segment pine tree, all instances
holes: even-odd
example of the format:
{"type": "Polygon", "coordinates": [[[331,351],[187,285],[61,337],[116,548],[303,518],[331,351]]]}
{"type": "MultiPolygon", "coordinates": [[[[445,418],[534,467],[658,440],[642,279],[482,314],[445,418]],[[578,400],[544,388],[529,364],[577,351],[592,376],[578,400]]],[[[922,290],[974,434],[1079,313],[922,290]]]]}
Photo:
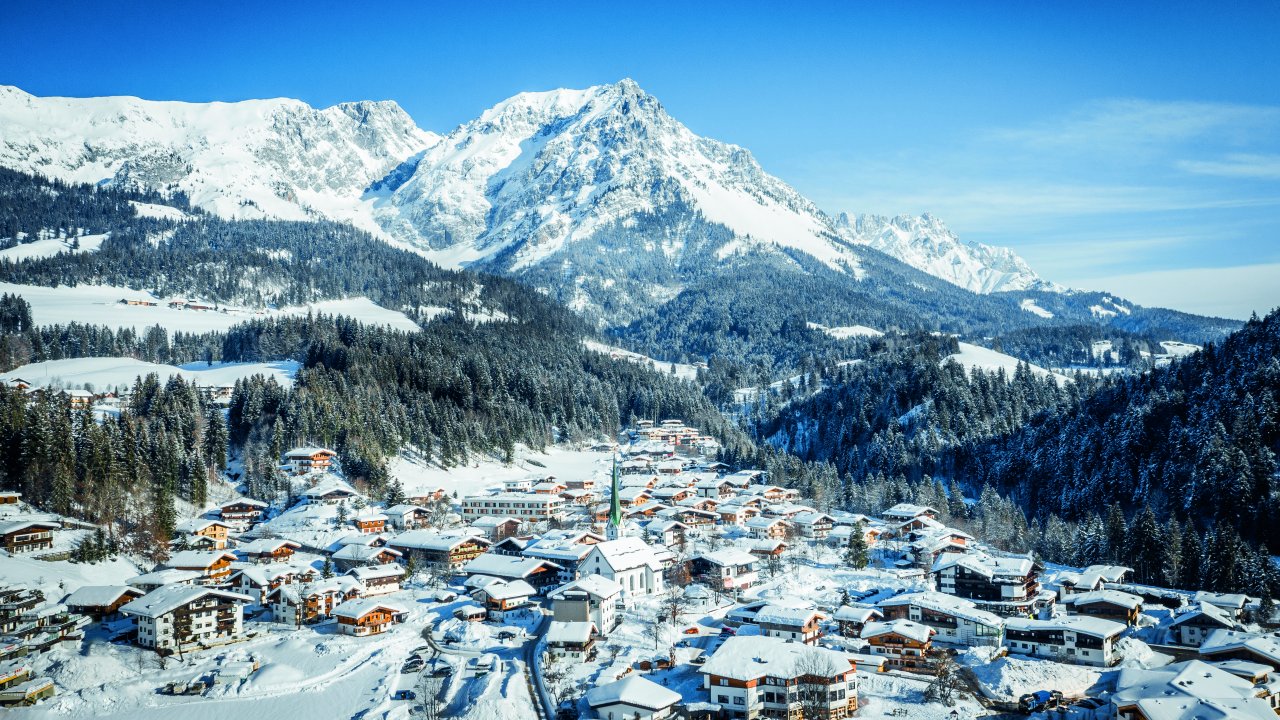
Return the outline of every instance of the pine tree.
{"type": "Polygon", "coordinates": [[[862,523],[857,523],[850,534],[847,548],[843,558],[847,565],[856,569],[863,569],[869,564],[868,547],[865,540],[862,523]]]}

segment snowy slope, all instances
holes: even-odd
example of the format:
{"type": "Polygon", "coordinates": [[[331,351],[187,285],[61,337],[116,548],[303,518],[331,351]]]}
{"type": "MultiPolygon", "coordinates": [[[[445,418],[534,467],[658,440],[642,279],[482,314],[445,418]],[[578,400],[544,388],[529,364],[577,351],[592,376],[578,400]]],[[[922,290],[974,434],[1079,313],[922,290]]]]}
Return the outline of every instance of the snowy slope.
{"type": "Polygon", "coordinates": [[[78,244],[73,248],[69,240],[57,238],[47,238],[19,244],[13,247],[0,250],[0,260],[6,260],[14,262],[50,257],[66,252],[74,254],[97,251],[107,236],[106,234],[79,236],[73,240],[78,244]]]}
{"type": "MultiPolygon", "coordinates": [[[[1002,370],[1011,378],[1021,361],[1014,357],[983,347],[961,342],[959,344],[960,352],[946,357],[942,361],[953,360],[967,368],[978,369],[988,372],[1002,370]]],[[[1027,364],[1031,372],[1037,376],[1052,376],[1059,386],[1071,382],[1070,378],[1044,369],[1038,366],[1027,364]]]]}
{"type": "Polygon", "coordinates": [[[938,219],[931,215],[886,217],[874,215],[859,215],[853,218],[842,212],[835,220],[835,226],[842,236],[854,243],[870,246],[922,271],[976,293],[985,293],[1034,289],[1055,291],[1063,289],[1039,278],[1026,262],[1010,249],[961,240],[938,219]]]}
{"type": "Polygon", "coordinates": [[[360,297],[316,302],[307,305],[274,310],[254,310],[229,306],[212,312],[169,308],[165,300],[154,296],[148,292],[119,287],[86,285],[51,287],[0,283],[0,293],[19,294],[31,304],[33,320],[38,325],[65,325],[73,322],[107,326],[115,329],[133,328],[139,331],[157,324],[171,331],[200,332],[223,331],[237,324],[274,315],[304,315],[309,312],[347,316],[367,324],[376,324],[410,332],[418,330],[418,325],[403,313],[380,307],[367,298],[360,297]],[[119,303],[123,299],[158,303],[154,306],[128,305],[119,303]]]}
{"type": "Polygon", "coordinates": [[[360,200],[363,191],[412,155],[435,143],[439,136],[420,130],[395,102],[354,102],[317,110],[298,100],[280,99],[221,103],[152,102],[130,97],[73,98],[35,97],[11,86],[0,86],[0,165],[68,180],[90,183],[106,182],[182,189],[199,206],[225,217],[303,219],[316,215],[350,220],[372,229],[360,200]]]}
{"type": "Polygon", "coordinates": [[[236,380],[260,374],[274,379],[283,386],[290,387],[300,364],[294,360],[266,363],[191,363],[180,366],[164,365],[123,357],[65,359],[27,364],[0,375],[0,381],[20,378],[36,387],[82,388],[89,384],[97,390],[131,385],[137,377],[153,373],[158,374],[161,384],[176,374],[197,385],[214,387],[233,384],[236,380]]]}

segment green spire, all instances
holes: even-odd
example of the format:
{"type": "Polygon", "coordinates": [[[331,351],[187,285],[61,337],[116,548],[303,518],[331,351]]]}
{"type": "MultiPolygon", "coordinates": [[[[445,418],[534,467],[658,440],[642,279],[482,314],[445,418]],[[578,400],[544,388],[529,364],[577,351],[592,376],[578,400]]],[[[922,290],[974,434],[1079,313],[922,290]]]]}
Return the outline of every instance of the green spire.
{"type": "Polygon", "coordinates": [[[622,513],[620,503],[620,487],[616,454],[613,459],[611,486],[611,490],[610,511],[608,521],[608,525],[612,528],[616,529],[621,527],[622,521],[622,513]]]}

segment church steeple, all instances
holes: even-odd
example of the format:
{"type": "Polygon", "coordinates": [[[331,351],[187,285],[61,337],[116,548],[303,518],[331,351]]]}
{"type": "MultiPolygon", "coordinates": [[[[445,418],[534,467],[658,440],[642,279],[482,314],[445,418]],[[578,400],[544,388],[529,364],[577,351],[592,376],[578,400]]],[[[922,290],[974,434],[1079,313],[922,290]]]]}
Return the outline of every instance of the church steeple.
{"type": "Polygon", "coordinates": [[[611,485],[610,509],[606,529],[606,539],[611,540],[617,539],[623,535],[623,516],[620,501],[620,485],[616,454],[613,459],[611,485]]]}

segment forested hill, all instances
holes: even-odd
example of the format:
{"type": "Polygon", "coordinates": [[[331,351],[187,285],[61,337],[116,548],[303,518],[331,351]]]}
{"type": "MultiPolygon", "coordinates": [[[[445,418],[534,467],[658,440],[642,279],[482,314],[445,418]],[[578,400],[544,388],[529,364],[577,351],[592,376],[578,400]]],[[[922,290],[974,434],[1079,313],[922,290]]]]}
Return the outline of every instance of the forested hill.
{"type": "Polygon", "coordinates": [[[1046,413],[1006,436],[977,443],[957,458],[957,475],[975,487],[987,482],[1020,501],[1032,516],[1053,513],[1069,518],[1083,518],[1114,502],[1132,510],[1149,504],[1159,516],[1186,519],[1201,527],[1234,526],[1246,539],[1280,548],[1280,528],[1274,521],[1280,506],[1276,456],[1280,449],[1280,313],[1278,309],[1262,319],[1252,318],[1240,331],[1171,366],[1142,374],[1115,376],[1077,405],[1059,413],[1046,413]]]}

